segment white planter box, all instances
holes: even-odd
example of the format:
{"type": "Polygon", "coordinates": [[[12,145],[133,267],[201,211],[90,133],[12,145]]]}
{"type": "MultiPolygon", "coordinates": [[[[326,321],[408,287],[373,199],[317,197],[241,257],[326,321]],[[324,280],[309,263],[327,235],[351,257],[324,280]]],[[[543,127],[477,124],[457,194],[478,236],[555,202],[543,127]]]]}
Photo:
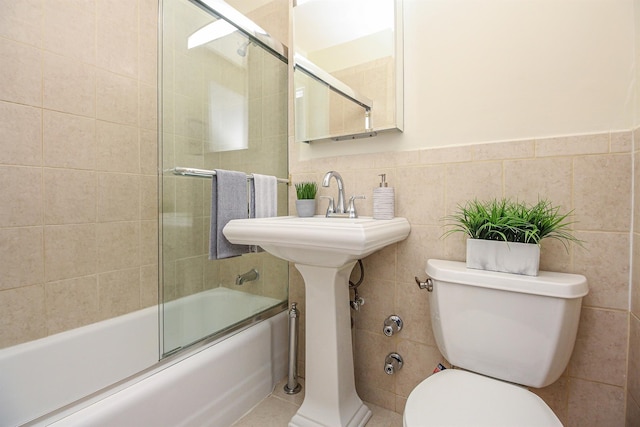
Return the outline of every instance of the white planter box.
{"type": "Polygon", "coordinates": [[[501,241],[474,239],[467,239],[467,245],[466,264],[467,268],[495,271],[534,276],[538,276],[540,253],[540,246],[536,244],[507,242],[501,241]]]}

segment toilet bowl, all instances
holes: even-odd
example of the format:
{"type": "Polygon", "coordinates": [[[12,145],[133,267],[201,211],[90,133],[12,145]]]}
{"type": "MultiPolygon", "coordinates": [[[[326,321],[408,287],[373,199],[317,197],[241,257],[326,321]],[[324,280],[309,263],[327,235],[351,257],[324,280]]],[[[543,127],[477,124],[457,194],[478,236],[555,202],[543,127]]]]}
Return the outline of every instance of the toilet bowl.
{"type": "Polygon", "coordinates": [[[433,427],[437,426],[484,427],[562,427],[562,423],[540,397],[522,387],[458,369],[447,369],[429,377],[418,385],[411,393],[406,403],[403,420],[405,427],[433,427]]]}
{"type": "Polygon", "coordinates": [[[428,260],[426,271],[433,285],[429,295],[431,324],[439,351],[450,363],[460,369],[446,369],[423,380],[408,396],[403,418],[405,427],[457,426],[526,427],[541,427],[562,426],[561,422],[544,401],[525,387],[544,387],[556,381],[565,370],[572,352],[577,332],[582,299],[588,292],[586,278],[580,275],[540,271],[538,276],[524,276],[505,273],[467,269],[465,263],[441,260],[428,260]]]}

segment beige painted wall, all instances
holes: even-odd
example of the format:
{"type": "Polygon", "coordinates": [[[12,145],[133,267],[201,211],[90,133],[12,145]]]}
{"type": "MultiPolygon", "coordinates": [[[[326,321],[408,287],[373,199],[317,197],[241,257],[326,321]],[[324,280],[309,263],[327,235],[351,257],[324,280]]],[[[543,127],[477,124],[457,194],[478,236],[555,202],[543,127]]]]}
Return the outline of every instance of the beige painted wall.
{"type": "Polygon", "coordinates": [[[632,126],[634,55],[633,0],[592,1],[572,0],[564,2],[549,0],[506,2],[491,0],[432,1],[404,0],[405,134],[382,135],[375,138],[339,144],[323,141],[300,151],[303,159],[371,152],[402,151],[433,147],[626,130],[632,126]]]}

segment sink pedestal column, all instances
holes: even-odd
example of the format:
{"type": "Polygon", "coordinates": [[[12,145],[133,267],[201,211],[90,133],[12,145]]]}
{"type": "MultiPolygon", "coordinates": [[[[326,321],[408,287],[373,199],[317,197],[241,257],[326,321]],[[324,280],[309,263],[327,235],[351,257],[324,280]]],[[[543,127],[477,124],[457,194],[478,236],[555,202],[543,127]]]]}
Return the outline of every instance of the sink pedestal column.
{"type": "Polygon", "coordinates": [[[306,337],[305,390],[305,398],[302,405],[289,423],[289,427],[363,427],[371,416],[371,412],[358,396],[355,389],[348,283],[350,272],[355,264],[355,260],[342,267],[335,268],[295,264],[305,280],[306,305],[305,322],[306,337]]]}

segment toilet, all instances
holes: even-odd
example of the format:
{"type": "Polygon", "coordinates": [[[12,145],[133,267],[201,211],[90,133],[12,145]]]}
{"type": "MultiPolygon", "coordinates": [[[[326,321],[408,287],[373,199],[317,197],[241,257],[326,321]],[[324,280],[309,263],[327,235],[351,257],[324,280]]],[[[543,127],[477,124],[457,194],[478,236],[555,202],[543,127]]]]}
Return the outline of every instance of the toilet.
{"type": "Polygon", "coordinates": [[[588,292],[586,277],[580,275],[540,271],[538,277],[469,269],[464,262],[429,259],[426,268],[432,287],[429,297],[432,329],[440,352],[455,369],[446,369],[432,375],[420,383],[410,394],[406,403],[403,419],[405,427],[457,426],[518,427],[534,426],[539,427],[563,426],[558,418],[542,399],[525,387],[541,388],[550,385],[563,374],[573,350],[579,321],[582,299],[588,292]]]}

